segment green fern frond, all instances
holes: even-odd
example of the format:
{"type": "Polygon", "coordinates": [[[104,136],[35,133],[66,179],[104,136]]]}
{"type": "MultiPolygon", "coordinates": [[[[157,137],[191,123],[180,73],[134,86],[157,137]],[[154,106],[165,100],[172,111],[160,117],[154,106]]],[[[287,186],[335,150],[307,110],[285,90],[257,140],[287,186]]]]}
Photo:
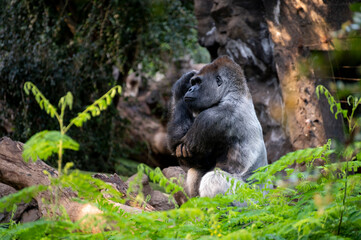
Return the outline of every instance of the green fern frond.
{"type": "Polygon", "coordinates": [[[264,183],[270,180],[275,180],[275,174],[287,168],[295,163],[309,163],[313,161],[318,158],[325,159],[324,156],[329,154],[333,152],[333,150],[330,150],[331,142],[330,139],[324,146],[315,148],[309,148],[295,151],[287,154],[282,157],[277,161],[269,165],[259,168],[248,180],[252,181],[254,180],[262,182],[260,183],[264,183]]]}
{"type": "Polygon", "coordinates": [[[319,188],[319,184],[317,182],[313,181],[303,180],[305,181],[300,181],[296,187],[297,190],[301,192],[310,192],[308,191],[313,190],[319,188]]]}
{"type": "Polygon", "coordinates": [[[70,110],[72,109],[73,101],[73,96],[71,92],[67,92],[67,94],[60,99],[58,105],[59,107],[64,108],[67,106],[68,106],[70,110]]]}
{"type": "Polygon", "coordinates": [[[361,168],[361,161],[355,160],[356,161],[351,161],[339,162],[325,165],[325,169],[332,171],[342,170],[343,174],[347,168],[347,171],[352,172],[352,171],[357,172],[358,169],[361,168]]]}
{"type": "Polygon", "coordinates": [[[330,92],[329,92],[327,88],[326,88],[322,85],[318,85],[316,88],[316,93],[318,98],[320,98],[320,94],[323,94],[327,99],[330,106],[330,111],[334,114],[336,119],[339,113],[342,114],[343,118],[347,118],[348,111],[344,109],[342,109],[341,104],[342,103],[337,102],[330,92]],[[336,110],[336,113],[334,113],[334,108],[335,106],[336,110]]]}
{"type": "Polygon", "coordinates": [[[24,90],[27,95],[29,95],[31,90],[31,92],[35,97],[36,100],[41,108],[41,109],[45,108],[44,109],[46,112],[48,114],[53,118],[55,115],[58,119],[59,117],[57,110],[49,101],[32,82],[25,82],[24,86],[24,90]]]}
{"type": "Polygon", "coordinates": [[[84,123],[93,117],[100,115],[101,111],[105,110],[111,103],[113,98],[115,97],[116,93],[121,94],[122,90],[120,86],[116,86],[111,89],[105,94],[91,105],[86,108],[83,112],[79,113],[77,117],[73,118],[70,122],[69,127],[68,125],[67,129],[73,124],[77,126],[77,127],[81,127],[84,123]]]}
{"type": "Polygon", "coordinates": [[[62,148],[64,149],[79,150],[79,144],[68,136],[67,135],[63,135],[58,131],[51,131],[45,130],[38,133],[31,137],[24,145],[23,158],[25,161],[29,161],[30,157],[34,161],[36,161],[38,157],[43,160],[45,160],[49,157],[54,153],[58,153],[60,141],[62,141],[62,148]]]}
{"type": "Polygon", "coordinates": [[[9,239],[33,240],[34,239],[53,239],[66,238],[70,235],[74,237],[79,234],[72,234],[72,230],[75,224],[68,221],[57,221],[39,220],[37,221],[20,224],[8,231],[2,236],[0,235],[4,240],[9,239]]]}
{"type": "Polygon", "coordinates": [[[5,211],[3,210],[10,211],[13,206],[13,204],[17,204],[21,202],[25,202],[26,203],[30,202],[32,198],[36,196],[39,193],[48,189],[48,186],[40,185],[34,185],[36,186],[31,186],[23,189],[15,193],[0,198],[0,212],[5,211]]]}
{"type": "Polygon", "coordinates": [[[77,192],[79,197],[89,200],[95,201],[100,201],[105,200],[103,197],[103,193],[106,192],[109,196],[110,199],[116,202],[121,202],[122,194],[118,191],[110,184],[106,183],[99,179],[94,178],[89,174],[83,173],[77,170],[76,170],[66,175],[62,175],[61,182],[62,187],[69,187],[73,189],[73,191],[77,192]]]}
{"type": "Polygon", "coordinates": [[[139,164],[141,165],[138,165],[138,171],[142,171],[143,172],[149,177],[151,181],[158,184],[165,189],[166,192],[172,195],[180,191],[184,193],[186,195],[184,190],[183,187],[182,187],[165,177],[159,167],[153,170],[149,167],[143,164],[139,164]]]}

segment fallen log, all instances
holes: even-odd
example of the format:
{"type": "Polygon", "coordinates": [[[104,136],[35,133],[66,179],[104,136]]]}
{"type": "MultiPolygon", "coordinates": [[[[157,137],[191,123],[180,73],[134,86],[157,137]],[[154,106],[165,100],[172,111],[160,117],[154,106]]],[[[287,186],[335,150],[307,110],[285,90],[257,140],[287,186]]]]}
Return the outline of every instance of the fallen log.
{"type": "MultiPolygon", "coordinates": [[[[0,198],[30,186],[39,185],[50,185],[51,182],[48,175],[44,173],[47,172],[53,177],[58,177],[58,172],[54,169],[39,159],[34,162],[25,162],[22,157],[23,143],[14,141],[7,137],[2,137],[0,141],[0,198]]],[[[51,205],[43,203],[43,199],[50,201],[54,196],[56,190],[59,195],[59,204],[63,206],[72,221],[76,221],[88,214],[92,215],[102,213],[96,207],[89,204],[83,204],[72,200],[78,195],[69,188],[63,188],[51,191],[44,191],[39,194],[29,203],[20,203],[12,220],[23,222],[36,220],[43,216],[48,216],[53,210],[51,205]]],[[[116,174],[108,177],[98,175],[98,178],[116,185],[116,189],[125,195],[127,186],[116,174]]],[[[146,204],[145,209],[142,209],[118,203],[112,203],[126,212],[135,213],[139,213],[143,211],[152,211],[156,209],[151,206],[146,204]]],[[[9,222],[9,213],[0,213],[0,222],[9,222]]]]}

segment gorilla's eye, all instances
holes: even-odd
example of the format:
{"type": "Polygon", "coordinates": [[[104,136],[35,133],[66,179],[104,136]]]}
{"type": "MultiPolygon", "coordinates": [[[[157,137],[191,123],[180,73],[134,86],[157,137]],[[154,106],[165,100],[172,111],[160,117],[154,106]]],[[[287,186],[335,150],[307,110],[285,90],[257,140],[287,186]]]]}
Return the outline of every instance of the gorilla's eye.
{"type": "Polygon", "coordinates": [[[195,84],[199,84],[203,81],[198,77],[191,79],[190,82],[192,86],[197,85],[195,84]]]}
{"type": "Polygon", "coordinates": [[[217,75],[219,76],[216,76],[217,85],[219,86],[222,85],[223,81],[221,77],[222,76],[217,75]]]}

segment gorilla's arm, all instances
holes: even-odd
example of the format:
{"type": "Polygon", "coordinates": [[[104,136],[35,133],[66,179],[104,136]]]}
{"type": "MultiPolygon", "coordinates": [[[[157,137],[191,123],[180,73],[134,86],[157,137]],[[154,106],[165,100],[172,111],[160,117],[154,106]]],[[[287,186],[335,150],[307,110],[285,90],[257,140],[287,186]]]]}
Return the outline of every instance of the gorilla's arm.
{"type": "Polygon", "coordinates": [[[196,71],[191,71],[191,72],[184,74],[174,85],[172,89],[172,93],[173,97],[172,102],[171,118],[168,124],[168,144],[172,152],[176,152],[176,148],[181,142],[181,140],[185,135],[192,124],[194,120],[193,114],[188,108],[183,98],[185,94],[188,90],[190,86],[189,80],[195,75],[196,71]]]}
{"type": "Polygon", "coordinates": [[[250,110],[253,106],[250,99],[242,98],[237,100],[243,104],[235,105],[231,103],[225,105],[213,107],[202,112],[196,117],[192,125],[186,134],[182,139],[182,143],[177,148],[177,156],[182,158],[186,165],[193,167],[201,166],[205,165],[209,166],[213,164],[221,169],[233,174],[238,174],[242,179],[246,179],[259,167],[267,164],[266,150],[264,145],[262,129],[257,119],[255,112],[250,110]]]}
{"type": "Polygon", "coordinates": [[[232,139],[231,136],[232,129],[235,129],[234,123],[237,121],[232,113],[233,112],[231,108],[222,106],[224,107],[214,107],[206,110],[202,112],[197,116],[187,132],[180,142],[182,143],[178,145],[176,151],[177,157],[186,157],[197,156],[197,158],[202,158],[207,156],[215,150],[220,149],[224,149],[231,144],[232,139]]]}
{"type": "Polygon", "coordinates": [[[192,124],[194,120],[194,118],[189,110],[186,105],[186,104],[182,98],[175,106],[174,113],[171,120],[168,124],[168,142],[169,146],[173,153],[174,151],[175,153],[176,148],[181,142],[181,140],[185,135],[192,124]]]}

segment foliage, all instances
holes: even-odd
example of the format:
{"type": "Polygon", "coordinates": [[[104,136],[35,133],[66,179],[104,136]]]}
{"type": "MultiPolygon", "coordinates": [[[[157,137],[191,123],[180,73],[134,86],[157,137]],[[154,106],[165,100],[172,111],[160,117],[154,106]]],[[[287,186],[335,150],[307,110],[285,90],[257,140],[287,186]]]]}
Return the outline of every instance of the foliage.
{"type": "Polygon", "coordinates": [[[250,177],[250,180],[255,180],[260,182],[258,183],[267,183],[269,180],[274,181],[276,180],[276,174],[281,171],[285,170],[288,176],[294,172],[294,168],[287,168],[295,163],[301,164],[299,163],[306,163],[309,167],[313,163],[315,159],[321,159],[326,161],[328,156],[334,151],[330,149],[331,145],[331,141],[329,139],[328,143],[321,147],[311,148],[299,150],[289,153],[282,157],[277,161],[270,165],[265,166],[260,168],[259,171],[254,174],[250,177]]]}
{"type": "MultiPolygon", "coordinates": [[[[245,184],[238,188],[235,195],[219,196],[212,199],[208,198],[192,198],[178,209],[160,212],[145,212],[141,214],[131,215],[116,211],[111,206],[97,202],[104,212],[103,216],[106,221],[106,226],[115,229],[92,235],[82,232],[79,222],[73,223],[68,220],[53,220],[49,219],[27,224],[19,224],[8,230],[3,229],[0,234],[4,238],[10,238],[27,239],[27,237],[44,237],[57,238],[61,237],[99,239],[158,239],[162,238],[187,239],[223,238],[228,239],[313,239],[317,238],[324,239],[357,239],[361,237],[361,215],[359,211],[361,204],[361,188],[359,184],[361,178],[359,174],[350,176],[347,194],[348,200],[343,207],[342,203],[344,178],[337,177],[335,170],[324,175],[320,174],[330,166],[313,169],[314,173],[307,176],[307,172],[295,172],[286,177],[284,182],[275,189],[269,189],[265,197],[260,189],[245,184]],[[246,201],[249,205],[243,208],[231,207],[234,201],[246,201]],[[337,230],[341,210],[343,210],[344,220],[340,232],[337,236],[337,230]],[[61,231],[63,226],[67,226],[61,231]]],[[[87,200],[94,198],[96,191],[92,190],[92,186],[81,184],[79,189],[84,189],[81,194],[85,194],[87,200]]],[[[73,177],[66,182],[77,180],[73,185],[86,182],[80,181],[78,175],[73,177]]],[[[296,155],[287,155],[287,162],[297,161],[296,155]]],[[[153,171],[148,171],[149,174],[159,175],[153,171]]]]}
{"type": "Polygon", "coordinates": [[[64,125],[64,116],[66,107],[72,110],[73,102],[73,95],[69,92],[64,96],[60,98],[58,105],[61,109],[59,114],[56,109],[32,82],[26,82],[24,85],[24,90],[27,95],[31,93],[33,94],[40,107],[53,118],[55,117],[59,124],[59,131],[51,131],[45,130],[38,133],[31,137],[24,145],[23,157],[25,161],[29,161],[30,157],[34,161],[36,161],[38,157],[43,160],[47,160],[53,153],[58,153],[58,173],[61,174],[62,168],[63,149],[79,150],[79,144],[68,136],[66,134],[72,125],[80,127],[92,117],[99,116],[101,111],[105,110],[111,103],[116,94],[121,94],[121,86],[116,86],[112,88],[105,94],[88,107],[82,112],[78,113],[78,116],[70,120],[69,125],[64,125]]]}
{"type": "MultiPolygon", "coordinates": [[[[128,214],[105,201],[101,191],[107,191],[115,202],[124,202],[119,193],[104,183],[76,171],[69,173],[66,166],[62,177],[53,179],[50,187],[57,186],[70,187],[79,193],[79,201],[91,203],[99,207],[103,212],[101,221],[94,221],[85,229],[81,221],[71,222],[65,213],[57,218],[44,218],[39,221],[22,224],[12,222],[6,225],[0,225],[0,239],[7,239],[156,239],[361,239],[361,176],[360,172],[361,162],[361,141],[358,137],[360,130],[360,119],[357,114],[360,99],[356,96],[348,97],[346,109],[324,86],[317,86],[317,94],[325,96],[330,104],[330,109],[336,117],[342,116],[348,124],[345,145],[338,145],[330,141],[322,147],[299,150],[284,156],[278,161],[268,166],[259,169],[250,179],[252,183],[235,186],[234,194],[223,196],[219,195],[214,198],[192,198],[180,207],[170,211],[146,212],[139,214],[128,214]],[[306,170],[291,168],[292,163],[305,163],[306,170]],[[324,164],[318,167],[312,163],[317,159],[323,160],[324,164]],[[96,233],[91,232],[95,229],[96,233]]],[[[165,178],[159,169],[153,170],[141,164],[139,168],[139,177],[144,173],[153,181],[163,186],[171,195],[183,189],[165,178]]],[[[23,199],[29,200],[28,195],[35,196],[43,187],[36,187],[23,190],[0,201],[0,210],[13,208],[14,204],[23,199]]],[[[38,96],[39,104],[43,97],[38,96]]],[[[141,198],[146,198],[146,196],[137,195],[141,198]]]]}
{"type": "MultiPolygon", "coordinates": [[[[330,141],[322,147],[301,150],[285,155],[278,161],[268,166],[259,169],[251,178],[253,184],[235,185],[235,193],[228,195],[219,195],[214,198],[192,198],[180,207],[173,210],[157,212],[144,212],[140,214],[128,214],[117,208],[104,199],[102,192],[106,191],[113,201],[123,203],[125,200],[117,191],[101,181],[75,171],[69,173],[67,165],[61,178],[53,178],[51,187],[58,186],[69,187],[78,192],[78,201],[94,204],[103,211],[101,220],[92,220],[91,216],[76,222],[71,222],[65,213],[57,218],[46,218],[32,223],[18,224],[14,223],[0,226],[0,235],[2,239],[78,238],[95,239],[283,239],[361,239],[361,214],[359,210],[361,206],[361,175],[356,170],[361,167],[361,159],[358,154],[361,149],[361,142],[352,141],[342,149],[333,147],[330,141]],[[307,169],[303,171],[289,167],[295,162],[306,164],[307,169]],[[325,165],[313,166],[314,159],[322,159],[325,165]],[[92,221],[90,225],[84,226],[83,220],[92,221]],[[91,234],[95,228],[97,233],[91,234]]],[[[183,189],[171,180],[166,179],[158,168],[154,170],[141,164],[138,168],[139,181],[145,172],[153,182],[160,184],[171,195],[183,189]]],[[[5,208],[10,209],[17,202],[31,192],[33,197],[40,189],[26,189],[14,196],[10,195],[6,200],[0,202],[0,210],[5,208]]],[[[323,93],[333,105],[339,106],[324,87],[319,86],[318,93],[323,93]]],[[[360,131],[353,126],[359,121],[352,121],[353,111],[342,116],[351,120],[350,131],[360,131]]],[[[355,104],[360,103],[356,98],[350,99],[351,109],[356,109],[355,104]]],[[[137,195],[136,200],[143,201],[147,196],[137,195]]],[[[131,183],[130,192],[136,189],[131,183]]]]}
{"type": "Polygon", "coordinates": [[[60,142],[62,142],[62,149],[68,149],[77,151],[79,148],[79,144],[75,141],[69,137],[65,135],[61,135],[60,131],[51,131],[45,130],[36,134],[30,138],[24,146],[23,157],[25,161],[28,161],[30,158],[36,161],[38,157],[43,160],[47,159],[54,153],[58,153],[59,149],[60,142]]]}
{"type": "MultiPolygon", "coordinates": [[[[80,112],[83,106],[88,105],[96,99],[106,90],[113,86],[123,84],[123,80],[131,69],[135,69],[142,63],[143,70],[152,73],[164,67],[164,63],[185,54],[193,54],[199,52],[195,27],[195,18],[192,13],[192,3],[180,1],[162,0],[141,0],[121,1],[117,0],[97,1],[70,1],[0,0],[0,52],[0,107],[7,110],[0,112],[0,126],[4,125],[4,119],[9,119],[13,125],[10,134],[0,128],[0,135],[8,134],[14,139],[25,141],[31,136],[43,129],[54,129],[57,125],[45,117],[45,113],[38,111],[35,100],[26,97],[22,90],[24,83],[28,81],[35,83],[52,102],[57,101],[70,88],[78,101],[72,106],[76,112],[80,112]],[[113,76],[113,67],[120,69],[120,75],[116,80],[113,76]]],[[[67,153],[65,160],[72,159],[78,168],[96,171],[105,171],[113,168],[116,158],[125,157],[119,145],[123,134],[114,130],[115,121],[122,121],[118,116],[115,103],[109,110],[94,121],[84,124],[82,128],[70,130],[72,136],[79,140],[81,146],[80,151],[67,153]]],[[[75,117],[68,114],[65,118],[66,122],[75,117]]],[[[49,159],[53,165],[55,159],[49,159]]]]}
{"type": "Polygon", "coordinates": [[[15,193],[1,198],[0,201],[0,209],[4,209],[8,211],[10,211],[13,206],[9,203],[18,203],[23,201],[23,202],[27,203],[40,192],[47,190],[48,186],[39,185],[35,185],[37,186],[33,186],[26,188],[25,188],[15,193]]]}

